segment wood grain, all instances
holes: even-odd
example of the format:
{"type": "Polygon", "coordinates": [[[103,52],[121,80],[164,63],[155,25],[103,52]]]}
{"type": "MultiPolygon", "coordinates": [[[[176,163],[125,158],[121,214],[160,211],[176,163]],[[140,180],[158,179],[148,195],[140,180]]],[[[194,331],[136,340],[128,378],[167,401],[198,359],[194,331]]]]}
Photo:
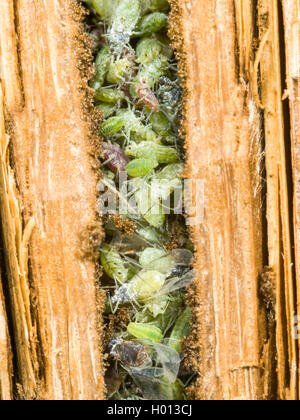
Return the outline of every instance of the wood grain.
{"type": "MultiPolygon", "coordinates": [[[[186,176],[194,182],[194,192],[188,219],[196,249],[196,267],[198,276],[189,298],[193,304],[193,327],[187,359],[199,376],[193,390],[195,398],[209,400],[297,399],[299,395],[298,360],[299,345],[294,338],[295,315],[300,313],[300,188],[299,118],[300,114],[299,84],[300,70],[300,0],[286,0],[282,3],[284,14],[288,97],[290,102],[292,159],[294,182],[294,213],[295,259],[292,248],[291,211],[288,183],[286,123],[282,103],[282,31],[279,12],[280,2],[273,0],[258,0],[257,4],[251,0],[172,0],[170,32],[173,38],[185,87],[183,132],[186,137],[187,162],[186,176]],[[195,194],[196,182],[203,190],[203,196],[195,194]]],[[[80,47],[83,37],[79,10],[74,0],[2,0],[0,15],[1,32],[0,37],[0,207],[6,267],[16,344],[16,382],[20,397],[25,399],[84,400],[102,399],[104,395],[103,358],[100,340],[103,329],[98,313],[104,300],[96,298],[95,262],[84,256],[82,232],[99,232],[99,221],[95,219],[96,177],[90,145],[91,126],[86,110],[86,82],[81,63],[88,58],[88,52],[80,47]]],[[[0,290],[0,399],[12,399],[12,369],[3,295],[0,290]]]]}
{"type": "Polygon", "coordinates": [[[265,394],[264,378],[267,374],[264,364],[264,345],[267,340],[264,310],[258,298],[260,275],[263,269],[262,246],[262,205],[261,194],[262,158],[260,117],[252,95],[251,75],[254,66],[253,35],[255,26],[253,5],[252,1],[206,0],[186,0],[174,6],[174,21],[171,30],[176,32],[175,41],[182,63],[181,72],[185,79],[186,96],[184,131],[186,135],[187,161],[187,178],[202,180],[204,187],[204,220],[195,219],[192,228],[192,234],[196,247],[196,267],[200,275],[196,280],[194,295],[194,341],[198,343],[197,354],[199,378],[196,387],[196,399],[241,399],[250,400],[268,398],[265,394]]]}
{"type": "MultiPolygon", "coordinates": [[[[297,314],[300,315],[300,4],[299,0],[286,0],[282,2],[284,15],[285,35],[287,80],[287,92],[290,106],[292,163],[293,165],[294,201],[294,236],[296,281],[297,289],[297,314]]],[[[293,324],[299,327],[299,321],[293,324]]],[[[300,378],[297,389],[300,390],[300,378]]],[[[298,352],[299,350],[299,339],[298,341],[298,352]]],[[[300,393],[297,397],[300,398],[300,393]]]]}
{"type": "Polygon", "coordinates": [[[290,399],[295,400],[297,396],[297,353],[296,342],[294,338],[294,318],[296,314],[293,269],[293,261],[291,244],[290,218],[287,174],[285,125],[282,100],[283,90],[281,79],[280,44],[280,25],[278,13],[278,2],[274,0],[259,0],[258,5],[258,12],[260,40],[266,40],[260,60],[261,82],[261,95],[264,112],[265,137],[266,151],[265,155],[267,182],[267,208],[269,265],[272,269],[275,276],[274,280],[276,291],[276,336],[278,387],[278,395],[280,399],[290,399]]]}
{"type": "Polygon", "coordinates": [[[6,310],[1,282],[1,274],[0,276],[0,400],[4,400],[7,401],[12,400],[13,396],[12,383],[13,374],[12,363],[12,355],[7,323],[6,310]]]}
{"type": "Polygon", "coordinates": [[[97,329],[97,308],[95,282],[95,263],[82,255],[82,244],[81,235],[97,224],[95,219],[96,205],[96,175],[92,169],[94,163],[90,155],[89,137],[90,129],[83,109],[85,85],[79,70],[80,64],[78,56],[79,42],[82,32],[78,9],[74,0],[17,0],[12,14],[11,0],[2,0],[0,21],[7,21],[1,33],[1,54],[6,60],[1,67],[1,77],[4,88],[4,100],[6,135],[11,133],[10,156],[9,166],[13,168],[18,187],[15,191],[21,210],[21,231],[12,228],[6,245],[8,270],[10,274],[11,303],[15,314],[15,326],[18,351],[19,382],[23,397],[27,399],[35,398],[61,400],[84,399],[102,399],[104,394],[103,372],[100,336],[97,329]],[[13,98],[21,98],[21,107],[15,107],[13,98]],[[19,42],[11,42],[12,37],[19,42]],[[14,272],[17,267],[21,273],[14,272]]]}

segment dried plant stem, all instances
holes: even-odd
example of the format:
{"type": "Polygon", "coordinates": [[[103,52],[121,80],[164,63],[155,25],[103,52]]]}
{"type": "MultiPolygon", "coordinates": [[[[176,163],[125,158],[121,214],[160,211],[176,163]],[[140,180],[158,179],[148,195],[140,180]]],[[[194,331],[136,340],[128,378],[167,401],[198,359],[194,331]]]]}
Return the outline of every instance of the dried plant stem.
{"type": "Polygon", "coordinates": [[[0,99],[1,113],[1,141],[6,142],[9,128],[11,137],[10,151],[12,159],[1,155],[0,183],[2,192],[0,203],[11,304],[14,317],[14,326],[18,365],[17,380],[22,397],[26,399],[101,399],[104,395],[103,370],[99,333],[97,329],[96,276],[95,262],[83,257],[81,235],[96,224],[96,176],[92,169],[94,162],[91,157],[89,141],[90,125],[83,109],[86,99],[83,93],[86,86],[85,76],[78,71],[80,61],[88,57],[88,51],[82,49],[83,29],[79,22],[81,17],[79,6],[75,1],[50,0],[42,1],[18,0],[13,10],[11,0],[3,0],[1,4],[0,21],[5,22],[0,33],[1,58],[6,65],[1,62],[1,80],[4,92],[0,99]],[[15,107],[14,98],[18,100],[19,106],[15,107]],[[15,178],[19,189],[15,188],[15,178]]]}
{"type": "MultiPolygon", "coordinates": [[[[290,103],[291,127],[291,142],[293,170],[294,192],[294,227],[295,249],[295,264],[296,274],[297,296],[297,314],[300,315],[300,82],[299,84],[300,76],[300,4],[299,0],[286,0],[282,2],[284,16],[286,57],[287,79],[287,91],[290,103]]],[[[298,383],[298,389],[300,393],[300,383],[298,383]]]]}
{"type": "Polygon", "coordinates": [[[0,205],[3,236],[4,254],[7,270],[7,275],[13,309],[13,323],[15,334],[15,339],[18,344],[16,348],[19,366],[18,378],[25,389],[29,390],[27,396],[33,398],[35,394],[33,390],[36,389],[36,375],[35,368],[37,363],[35,345],[36,330],[31,319],[28,278],[22,267],[27,267],[27,263],[26,259],[22,258],[21,248],[22,238],[22,219],[14,175],[9,163],[8,152],[8,145],[10,138],[5,130],[4,99],[2,85],[0,85],[0,138],[1,142],[0,153],[0,205]]]}
{"type": "Polygon", "coordinates": [[[5,308],[3,292],[1,284],[1,275],[0,277],[0,400],[12,400],[13,397],[12,384],[13,371],[12,366],[12,356],[10,344],[10,340],[7,327],[6,308],[5,308]]]}
{"type": "Polygon", "coordinates": [[[194,344],[198,343],[194,365],[200,375],[195,392],[196,399],[264,399],[263,372],[263,345],[266,338],[263,310],[258,299],[258,284],[263,265],[262,257],[261,186],[261,171],[260,120],[251,92],[251,75],[254,63],[253,34],[255,28],[253,2],[249,1],[232,1],[223,0],[217,1],[192,0],[178,3],[174,6],[174,23],[171,29],[175,31],[175,43],[182,59],[182,72],[185,79],[186,101],[184,130],[186,134],[188,160],[187,171],[191,179],[202,179],[205,184],[205,217],[203,222],[193,227],[193,237],[197,250],[196,266],[200,274],[193,293],[194,307],[194,344]],[[176,39],[176,26],[180,32],[176,39]],[[238,45],[238,56],[236,56],[236,45],[238,45]],[[236,24],[238,36],[236,40],[236,24]]]}
{"type": "Polygon", "coordinates": [[[278,385],[279,399],[297,399],[297,349],[293,334],[295,310],[295,296],[292,261],[289,202],[287,182],[284,121],[282,101],[282,93],[281,74],[278,6],[278,2],[274,0],[259,0],[258,5],[260,37],[264,39],[266,31],[270,32],[263,54],[260,60],[262,101],[264,105],[265,129],[267,188],[267,209],[269,265],[275,274],[276,304],[276,334],[278,385]]]}

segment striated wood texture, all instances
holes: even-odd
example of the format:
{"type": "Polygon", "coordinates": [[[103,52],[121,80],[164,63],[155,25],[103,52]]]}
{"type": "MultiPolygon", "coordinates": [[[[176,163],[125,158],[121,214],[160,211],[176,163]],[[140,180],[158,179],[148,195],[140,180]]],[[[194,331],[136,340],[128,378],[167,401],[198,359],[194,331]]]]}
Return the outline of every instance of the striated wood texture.
{"type": "MultiPolygon", "coordinates": [[[[298,321],[297,318],[293,324],[299,332],[300,296],[300,4],[299,0],[285,0],[282,2],[285,34],[286,70],[287,91],[290,107],[291,141],[292,164],[294,188],[294,233],[295,261],[297,296],[297,307],[298,321]]],[[[298,392],[300,392],[300,383],[298,377],[298,392]]],[[[298,341],[298,352],[299,350],[299,339],[298,341]]],[[[297,395],[300,399],[300,394],[297,395]]]]}
{"type": "MultiPolygon", "coordinates": [[[[12,400],[13,396],[12,383],[13,372],[12,365],[12,355],[8,330],[6,312],[2,287],[0,282],[0,400],[4,400],[7,401],[12,400]]],[[[1,275],[0,278],[1,281],[1,275]]]]}
{"type": "Polygon", "coordinates": [[[174,5],[171,31],[175,32],[175,45],[178,50],[186,90],[184,127],[188,160],[187,165],[187,178],[202,180],[204,187],[204,217],[192,221],[192,233],[196,248],[196,267],[199,272],[194,291],[194,342],[198,344],[197,356],[193,367],[200,373],[194,397],[201,399],[257,399],[270,398],[272,375],[272,359],[274,355],[268,342],[265,309],[259,300],[260,276],[263,270],[262,235],[262,168],[261,127],[259,113],[254,98],[256,92],[252,82],[255,59],[253,34],[256,26],[254,5],[253,1],[209,0],[185,0],[174,5]]]}
{"type": "Polygon", "coordinates": [[[261,107],[264,113],[265,137],[266,150],[265,155],[267,182],[267,210],[268,232],[268,251],[269,265],[272,270],[275,292],[276,336],[277,359],[278,395],[279,399],[297,399],[297,344],[294,338],[294,319],[296,314],[292,248],[290,222],[291,215],[289,202],[287,166],[285,124],[289,122],[284,120],[284,116],[282,98],[283,94],[282,77],[280,34],[282,28],[280,23],[278,2],[274,0],[258,0],[258,22],[261,50],[257,59],[260,63],[261,81],[261,107]]]}
{"type": "MultiPolygon", "coordinates": [[[[299,249],[300,231],[300,155],[299,148],[300,0],[171,0],[172,9],[170,30],[177,52],[185,89],[184,120],[183,130],[186,137],[187,161],[186,176],[203,189],[203,197],[194,193],[189,220],[196,249],[196,265],[198,276],[188,296],[194,312],[192,333],[187,354],[187,362],[200,375],[190,391],[196,399],[256,400],[277,398],[296,400],[299,396],[299,347],[294,335],[296,315],[300,313],[299,249]],[[284,42],[286,55],[287,91],[290,106],[292,168],[289,167],[290,152],[286,129],[289,123],[282,103],[284,42]],[[292,169],[294,180],[294,196],[293,209],[289,175],[292,169]],[[292,228],[292,213],[294,217],[294,243],[292,228]],[[283,10],[284,29],[281,20],[281,6],[283,10]]],[[[84,233],[92,232],[88,240],[100,241],[102,233],[95,218],[96,176],[89,140],[92,130],[87,107],[85,61],[89,60],[88,51],[82,47],[84,40],[79,8],[75,0],[2,0],[0,14],[0,207],[6,268],[16,348],[16,365],[15,380],[21,399],[100,399],[104,397],[104,388],[101,337],[103,330],[98,314],[103,298],[96,299],[94,260],[86,257],[84,233]]],[[[0,399],[12,399],[12,366],[3,295],[0,286],[0,399]]]]}
{"type": "Polygon", "coordinates": [[[100,337],[97,328],[97,308],[95,282],[95,263],[90,259],[83,257],[81,236],[83,232],[98,231],[95,219],[96,181],[89,143],[90,125],[84,117],[83,105],[85,98],[79,56],[83,61],[87,53],[79,48],[83,32],[80,22],[80,11],[73,0],[2,0],[0,13],[1,81],[4,96],[1,100],[2,112],[1,138],[3,143],[1,166],[1,212],[6,253],[6,259],[17,351],[17,379],[20,396],[26,399],[102,399],[104,391],[102,359],[100,337]],[[10,140],[9,155],[6,149],[10,140]]]}

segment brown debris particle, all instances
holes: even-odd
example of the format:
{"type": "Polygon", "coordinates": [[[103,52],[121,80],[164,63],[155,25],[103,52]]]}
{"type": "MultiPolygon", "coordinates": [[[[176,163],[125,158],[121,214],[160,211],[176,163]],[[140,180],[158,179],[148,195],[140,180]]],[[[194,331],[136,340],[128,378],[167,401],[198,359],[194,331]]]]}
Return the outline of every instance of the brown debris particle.
{"type": "Polygon", "coordinates": [[[125,307],[123,307],[116,313],[115,318],[115,327],[117,328],[124,329],[124,328],[126,329],[130,321],[130,312],[129,308],[125,307]]]}
{"type": "Polygon", "coordinates": [[[271,267],[266,266],[261,274],[260,279],[260,294],[264,304],[267,314],[269,321],[275,321],[275,314],[276,292],[276,274],[271,267]]]}
{"type": "Polygon", "coordinates": [[[108,324],[105,339],[105,346],[107,347],[109,344],[116,330],[126,330],[128,323],[129,325],[130,319],[130,313],[128,308],[124,307],[123,307],[115,314],[109,314],[108,319],[108,324]]]}
{"type": "Polygon", "coordinates": [[[99,257],[99,247],[103,239],[103,232],[101,223],[100,222],[87,227],[80,235],[81,249],[81,255],[80,253],[81,258],[85,258],[93,261],[97,261],[99,257]]]}
{"type": "Polygon", "coordinates": [[[130,219],[125,219],[120,215],[110,215],[109,218],[115,225],[118,230],[124,235],[129,235],[127,236],[132,237],[136,228],[136,226],[133,221],[128,220],[130,219]]]}
{"type": "Polygon", "coordinates": [[[109,314],[108,318],[109,320],[107,324],[107,328],[105,336],[105,348],[108,347],[109,344],[114,333],[115,329],[115,315],[113,314],[109,314]]]}

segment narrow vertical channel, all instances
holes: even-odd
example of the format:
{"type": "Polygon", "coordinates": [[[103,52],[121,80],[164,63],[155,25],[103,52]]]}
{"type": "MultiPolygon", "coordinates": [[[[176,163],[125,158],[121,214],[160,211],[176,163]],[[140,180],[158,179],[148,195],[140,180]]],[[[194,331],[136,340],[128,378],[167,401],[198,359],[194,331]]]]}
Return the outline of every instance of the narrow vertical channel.
{"type": "Polygon", "coordinates": [[[184,140],[180,134],[182,111],[182,92],[177,63],[167,34],[169,6],[168,0],[130,0],[116,1],[94,0],[86,2],[91,12],[86,22],[93,44],[96,72],[90,83],[95,92],[95,107],[104,115],[99,134],[103,137],[102,152],[102,171],[103,179],[98,186],[100,194],[98,202],[99,215],[103,218],[106,238],[100,249],[103,274],[101,287],[108,292],[104,316],[106,324],[106,351],[109,355],[109,365],[106,375],[107,399],[136,399],[179,400],[185,398],[185,386],[193,376],[182,363],[183,355],[182,341],[189,333],[191,311],[185,302],[185,287],[192,283],[194,276],[192,268],[193,248],[185,221],[183,203],[184,140]]]}

